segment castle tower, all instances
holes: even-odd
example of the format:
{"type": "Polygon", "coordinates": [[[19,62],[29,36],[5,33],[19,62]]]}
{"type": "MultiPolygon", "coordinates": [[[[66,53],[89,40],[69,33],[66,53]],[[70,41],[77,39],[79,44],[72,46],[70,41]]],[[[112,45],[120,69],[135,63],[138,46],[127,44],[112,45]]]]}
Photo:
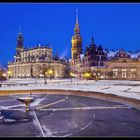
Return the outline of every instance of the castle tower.
{"type": "Polygon", "coordinates": [[[72,60],[76,60],[78,56],[78,54],[81,54],[82,52],[82,38],[80,34],[80,30],[78,20],[78,10],[76,10],[76,22],[74,30],[74,35],[72,37],[72,41],[71,39],[72,45],[71,52],[72,56],[72,60]]]}

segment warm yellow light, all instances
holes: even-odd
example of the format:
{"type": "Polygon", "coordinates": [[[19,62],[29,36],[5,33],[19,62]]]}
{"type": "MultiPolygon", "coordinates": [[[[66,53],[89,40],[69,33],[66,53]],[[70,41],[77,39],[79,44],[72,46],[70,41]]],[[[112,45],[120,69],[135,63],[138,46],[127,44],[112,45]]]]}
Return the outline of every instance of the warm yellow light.
{"type": "Polygon", "coordinates": [[[49,74],[53,74],[53,71],[51,70],[49,70],[49,74]]]}
{"type": "Polygon", "coordinates": [[[84,77],[90,77],[90,73],[86,73],[85,72],[84,77]]]}
{"type": "Polygon", "coordinates": [[[73,76],[74,76],[74,73],[71,72],[70,75],[73,76]]]}
{"type": "Polygon", "coordinates": [[[103,76],[101,76],[101,79],[103,79],[103,76]]]}
{"type": "Polygon", "coordinates": [[[11,75],[11,71],[8,71],[8,75],[11,75]]]}

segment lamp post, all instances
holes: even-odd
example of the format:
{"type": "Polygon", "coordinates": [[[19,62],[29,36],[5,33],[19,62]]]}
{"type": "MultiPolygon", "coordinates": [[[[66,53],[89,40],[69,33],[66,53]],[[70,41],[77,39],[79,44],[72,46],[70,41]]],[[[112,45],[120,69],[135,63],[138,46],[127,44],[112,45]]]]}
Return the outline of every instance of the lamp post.
{"type": "Polygon", "coordinates": [[[84,74],[81,74],[81,78],[83,81],[84,75],[84,74]]]}
{"type": "Polygon", "coordinates": [[[96,82],[97,80],[97,73],[94,73],[95,79],[96,82]]]}
{"type": "Polygon", "coordinates": [[[10,70],[6,73],[8,73],[8,77],[10,81],[11,75],[11,71],[10,70]]]}
{"type": "Polygon", "coordinates": [[[87,81],[89,77],[90,79],[91,74],[87,72],[83,75],[86,79],[87,81]]]}
{"type": "Polygon", "coordinates": [[[46,86],[47,82],[46,77],[47,73],[47,70],[44,74],[44,83],[46,86]]]}
{"type": "Polygon", "coordinates": [[[98,73],[94,73],[95,79],[97,81],[99,76],[102,74],[98,73]]]}
{"type": "Polygon", "coordinates": [[[70,74],[71,80],[71,84],[72,82],[72,78],[74,77],[74,73],[71,72],[70,74]]]}
{"type": "Polygon", "coordinates": [[[50,77],[50,81],[51,79],[53,74],[53,70],[50,69],[48,72],[48,73],[50,77]]]}
{"type": "Polygon", "coordinates": [[[2,69],[0,72],[0,80],[1,84],[0,82],[0,88],[2,85],[2,81],[6,80],[6,75],[7,74],[3,73],[2,69]]]}

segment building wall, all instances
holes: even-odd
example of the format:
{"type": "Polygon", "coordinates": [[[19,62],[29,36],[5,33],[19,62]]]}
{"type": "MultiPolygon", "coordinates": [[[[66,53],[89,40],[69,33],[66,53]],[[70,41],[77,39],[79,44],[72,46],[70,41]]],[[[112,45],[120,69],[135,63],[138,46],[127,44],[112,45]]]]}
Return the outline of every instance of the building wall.
{"type": "Polygon", "coordinates": [[[110,71],[110,76],[107,77],[110,79],[119,79],[134,80],[140,80],[140,62],[138,61],[134,61],[131,59],[130,58],[127,62],[126,59],[124,63],[124,61],[114,60],[116,61],[111,61],[107,63],[108,71],[109,73],[110,71]]]}
{"type": "Polygon", "coordinates": [[[13,63],[8,65],[8,69],[11,73],[11,77],[15,78],[30,77],[44,77],[43,72],[44,69],[50,67],[50,66],[54,68],[54,76],[55,78],[60,77],[58,78],[64,77],[64,73],[65,71],[66,65],[62,64],[64,63],[58,62],[53,62],[49,63],[45,62],[41,62],[27,63],[21,63],[17,62],[19,63],[13,63]]]}
{"type": "Polygon", "coordinates": [[[51,61],[52,57],[52,50],[51,48],[47,48],[47,46],[43,47],[44,46],[40,47],[39,46],[36,48],[29,49],[25,49],[19,53],[21,54],[17,56],[15,56],[15,62],[25,62],[23,63],[27,62],[31,62],[46,61],[51,61]],[[19,57],[20,56],[20,58],[19,57]]]}

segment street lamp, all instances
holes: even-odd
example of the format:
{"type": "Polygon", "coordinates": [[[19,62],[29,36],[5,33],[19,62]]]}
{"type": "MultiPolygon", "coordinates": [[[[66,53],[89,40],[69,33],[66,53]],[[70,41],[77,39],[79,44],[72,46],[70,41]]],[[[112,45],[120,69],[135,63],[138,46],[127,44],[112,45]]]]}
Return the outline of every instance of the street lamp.
{"type": "Polygon", "coordinates": [[[91,74],[88,72],[86,72],[83,76],[88,80],[89,77],[90,79],[91,74]]]}
{"type": "Polygon", "coordinates": [[[94,73],[95,79],[97,82],[97,73],[94,73]]]}
{"type": "Polygon", "coordinates": [[[102,76],[101,74],[101,80],[105,79],[104,78],[103,74],[102,76]]]}
{"type": "Polygon", "coordinates": [[[82,73],[81,75],[82,81],[84,76],[82,73]]]}
{"type": "Polygon", "coordinates": [[[94,75],[97,82],[98,78],[98,77],[102,74],[98,73],[94,73],[94,75]]]}
{"type": "Polygon", "coordinates": [[[71,72],[70,74],[71,80],[71,84],[72,82],[72,78],[74,77],[74,73],[71,72]]]}
{"type": "Polygon", "coordinates": [[[47,82],[46,78],[47,72],[48,71],[45,71],[44,76],[44,83],[46,86],[47,82]]]}
{"type": "Polygon", "coordinates": [[[11,71],[10,70],[6,73],[8,73],[8,75],[9,81],[11,76],[11,71]]]}
{"type": "Polygon", "coordinates": [[[51,81],[51,77],[53,73],[53,70],[50,69],[48,72],[48,74],[50,75],[50,79],[51,81]]]}
{"type": "Polygon", "coordinates": [[[6,75],[1,69],[0,71],[0,80],[1,84],[0,82],[0,88],[2,85],[2,81],[6,80],[6,75]]]}

